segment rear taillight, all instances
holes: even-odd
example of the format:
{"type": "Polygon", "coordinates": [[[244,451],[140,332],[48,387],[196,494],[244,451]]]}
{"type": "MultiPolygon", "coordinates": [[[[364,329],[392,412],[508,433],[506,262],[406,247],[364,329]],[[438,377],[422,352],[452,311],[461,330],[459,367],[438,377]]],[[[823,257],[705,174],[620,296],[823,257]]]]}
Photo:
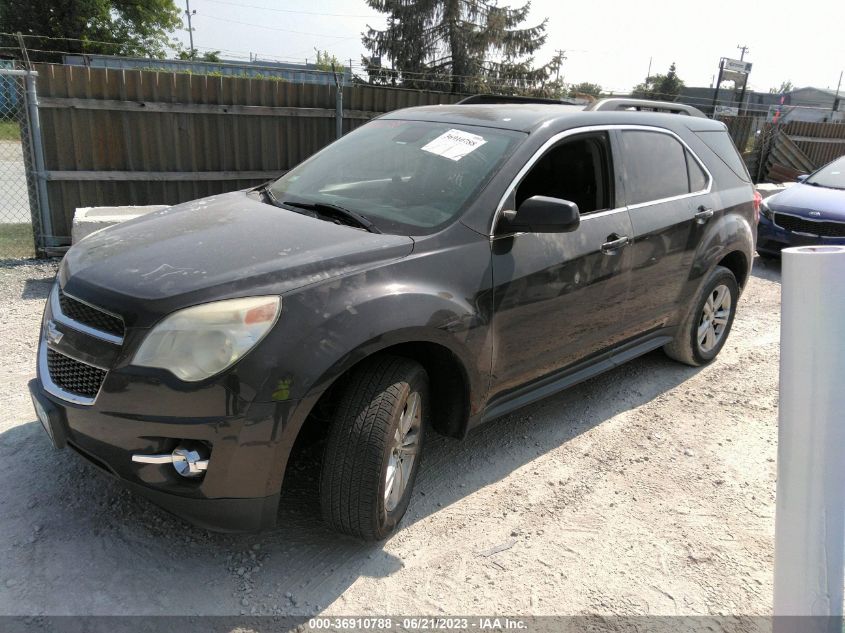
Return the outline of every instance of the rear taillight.
{"type": "Polygon", "coordinates": [[[763,199],[761,194],[757,191],[754,192],[753,205],[754,217],[755,223],[759,223],[761,204],[763,199]]]}

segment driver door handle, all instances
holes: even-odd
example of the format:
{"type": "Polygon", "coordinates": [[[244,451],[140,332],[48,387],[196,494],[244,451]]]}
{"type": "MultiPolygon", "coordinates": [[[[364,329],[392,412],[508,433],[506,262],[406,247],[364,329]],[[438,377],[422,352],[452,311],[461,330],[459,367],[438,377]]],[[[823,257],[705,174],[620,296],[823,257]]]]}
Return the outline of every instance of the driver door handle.
{"type": "Polygon", "coordinates": [[[608,241],[601,245],[601,251],[605,254],[612,254],[625,246],[630,242],[630,238],[627,236],[620,236],[614,233],[608,236],[608,241]]]}
{"type": "Polygon", "coordinates": [[[707,208],[703,206],[700,206],[697,213],[695,213],[694,217],[698,224],[705,224],[709,219],[713,217],[715,211],[711,208],[707,208]]]}

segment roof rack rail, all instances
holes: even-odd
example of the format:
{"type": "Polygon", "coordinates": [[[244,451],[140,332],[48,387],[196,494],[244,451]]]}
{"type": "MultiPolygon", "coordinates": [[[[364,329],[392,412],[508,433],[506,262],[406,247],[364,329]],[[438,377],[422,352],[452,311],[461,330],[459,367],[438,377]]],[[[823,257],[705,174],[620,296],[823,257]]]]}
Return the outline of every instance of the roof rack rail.
{"type": "Polygon", "coordinates": [[[579,105],[572,101],[564,99],[556,99],[510,95],[476,94],[460,100],[455,104],[462,105],[491,104],[545,104],[568,105],[579,105]]]}
{"type": "Polygon", "coordinates": [[[638,111],[649,111],[679,114],[697,117],[706,118],[706,115],[700,110],[694,107],[679,103],[663,101],[650,100],[627,98],[606,98],[598,101],[588,106],[585,110],[596,111],[615,111],[632,109],[638,111]]]}

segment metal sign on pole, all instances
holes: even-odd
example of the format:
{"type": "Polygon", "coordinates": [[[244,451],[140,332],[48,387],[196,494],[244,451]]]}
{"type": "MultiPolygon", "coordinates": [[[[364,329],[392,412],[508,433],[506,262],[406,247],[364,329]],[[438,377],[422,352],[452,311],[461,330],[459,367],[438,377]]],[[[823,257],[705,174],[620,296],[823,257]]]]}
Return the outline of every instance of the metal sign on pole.
{"type": "Polygon", "coordinates": [[[845,374],[845,275],[845,246],[809,246],[784,249],[782,256],[782,288],[780,356],[780,382],[774,576],[774,633],[842,633],[843,571],[845,548],[845,427],[843,420],[845,400],[842,378],[845,374]]]}
{"type": "Polygon", "coordinates": [[[751,62],[722,57],[720,58],[719,73],[714,90],[713,103],[713,113],[712,118],[716,119],[717,113],[717,101],[720,88],[723,81],[734,81],[734,94],[736,97],[736,91],[741,89],[739,97],[738,109],[742,109],[747,86],[748,76],[752,67],[751,62]]]}
{"type": "Polygon", "coordinates": [[[750,62],[728,58],[723,58],[723,65],[725,70],[739,72],[747,74],[750,73],[753,64],[750,62]]]}

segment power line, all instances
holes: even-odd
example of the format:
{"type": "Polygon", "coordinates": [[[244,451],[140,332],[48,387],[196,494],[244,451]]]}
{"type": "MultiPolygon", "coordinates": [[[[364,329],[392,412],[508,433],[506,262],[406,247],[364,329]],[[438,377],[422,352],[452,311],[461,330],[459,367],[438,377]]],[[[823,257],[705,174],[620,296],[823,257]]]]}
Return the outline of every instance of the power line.
{"type": "Polygon", "coordinates": [[[330,13],[292,10],[248,4],[236,2],[230,2],[226,0],[204,0],[207,2],[212,2],[218,4],[233,6],[241,8],[251,8],[276,12],[333,17],[356,18],[371,18],[384,17],[380,14],[350,14],[330,13]]]}
{"type": "MultiPolygon", "coordinates": [[[[224,62],[210,62],[209,65],[255,70],[280,71],[304,74],[332,74],[332,71],[326,71],[318,69],[310,69],[280,68],[271,66],[249,65],[236,64],[224,62]]],[[[676,102],[697,105],[708,106],[712,104],[712,100],[702,97],[690,97],[679,98],[676,102]]],[[[496,89],[511,90],[518,86],[512,83],[500,82],[491,82],[484,80],[484,87],[495,91],[496,89]]],[[[418,84],[436,84],[441,86],[448,82],[446,78],[431,79],[419,78],[411,78],[410,80],[418,84]]],[[[68,51],[27,48],[33,52],[58,54],[77,55],[80,53],[68,51]]],[[[138,68],[135,70],[150,72],[174,72],[170,69],[149,67],[151,68],[138,68]]],[[[732,105],[736,103],[733,98],[725,98],[716,100],[716,105],[732,105]]],[[[676,99],[676,95],[657,93],[653,97],[676,99]]],[[[0,50],[20,50],[19,46],[0,46],[0,50]]],[[[749,108],[759,107],[764,108],[767,104],[748,103],[749,108]]],[[[793,109],[819,109],[809,106],[789,106],[793,109]]],[[[485,78],[472,75],[462,75],[459,77],[474,79],[483,79],[485,78]]],[[[157,61],[168,62],[181,60],[158,60],[152,58],[148,60],[152,65],[157,61]]],[[[615,93],[626,94],[631,91],[607,89],[615,93]]],[[[366,70],[363,66],[351,65],[350,69],[366,70]]],[[[46,39],[70,39],[76,41],[75,38],[54,38],[47,36],[42,36],[46,39]]],[[[423,73],[403,73],[400,75],[414,75],[423,73]]],[[[400,90],[408,87],[398,86],[400,90]]],[[[380,84],[367,84],[369,85],[380,86],[380,84]]],[[[123,58],[116,55],[115,59],[123,58]]],[[[10,35],[1,32],[0,35],[10,35]]]]}
{"type": "MultiPolygon", "coordinates": [[[[443,77],[431,77],[429,73],[407,71],[409,72],[397,72],[397,79],[406,78],[418,84],[443,86],[453,76],[443,77]]],[[[86,43],[117,47],[123,47],[124,43],[32,34],[25,34],[23,38],[86,43]]],[[[519,86],[515,83],[509,83],[504,80],[492,80],[476,75],[455,75],[456,78],[480,80],[486,88],[511,90],[519,86]]],[[[280,71],[278,67],[251,64],[249,65],[226,62],[208,62],[219,66],[246,68],[256,70],[280,71]]],[[[38,48],[29,48],[34,52],[74,55],[87,54],[79,51],[50,50],[38,48]]],[[[289,58],[273,56],[265,53],[256,53],[264,56],[266,61],[278,60],[282,62],[299,63],[299,58],[293,57],[289,58]]],[[[691,102],[709,106],[713,102],[710,97],[683,97],[684,102],[691,102]]],[[[251,53],[243,51],[197,47],[203,50],[225,52],[243,56],[246,60],[251,53]]],[[[331,72],[315,69],[283,69],[287,72],[300,73],[312,73],[331,72]]],[[[350,71],[367,72],[366,66],[358,64],[350,64],[350,71]]],[[[605,90],[618,94],[629,94],[631,90],[605,87],[605,90]]],[[[735,98],[717,99],[717,104],[734,104],[735,98]]],[[[16,39],[16,34],[0,32],[0,36],[5,36],[16,39]]],[[[660,94],[654,96],[674,99],[676,95],[660,94]]],[[[20,50],[19,46],[0,47],[0,49],[20,50]]],[[[158,60],[149,58],[150,65],[158,60]]],[[[763,105],[751,103],[751,106],[763,105]]]]}
{"type": "Polygon", "coordinates": [[[214,16],[207,14],[201,14],[201,17],[224,22],[248,26],[255,28],[261,28],[274,31],[290,33],[315,37],[321,37],[341,40],[358,39],[361,35],[349,36],[344,36],[330,35],[319,33],[304,32],[280,28],[259,24],[245,22],[214,16]]]}

